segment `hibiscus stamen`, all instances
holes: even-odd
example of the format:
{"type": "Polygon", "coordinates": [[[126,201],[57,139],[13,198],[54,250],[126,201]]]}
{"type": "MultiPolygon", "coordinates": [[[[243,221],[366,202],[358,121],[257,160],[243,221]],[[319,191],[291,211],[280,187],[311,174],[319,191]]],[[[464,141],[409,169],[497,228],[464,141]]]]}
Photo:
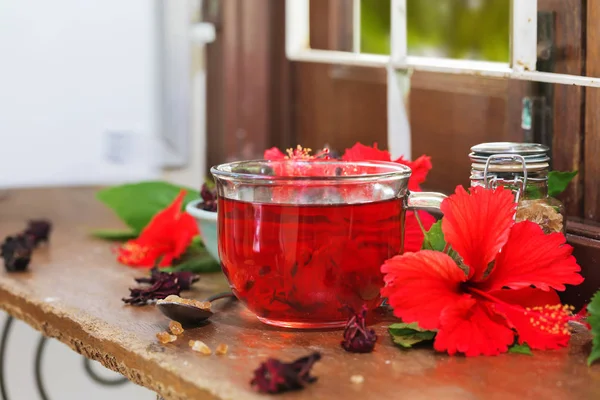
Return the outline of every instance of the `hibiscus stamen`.
{"type": "Polygon", "coordinates": [[[521,313],[526,316],[529,316],[529,322],[533,327],[549,334],[562,335],[567,335],[571,333],[567,322],[577,319],[572,312],[575,308],[570,305],[564,305],[560,304],[529,307],[524,308],[518,305],[507,303],[487,293],[475,288],[467,286],[465,290],[479,296],[493,303],[503,305],[521,313]]]}
{"type": "Polygon", "coordinates": [[[529,319],[530,324],[534,327],[548,333],[558,335],[566,335],[570,334],[570,330],[568,326],[568,322],[574,319],[573,313],[574,307],[569,305],[555,304],[557,305],[550,305],[531,307],[526,307],[523,315],[531,315],[529,319]]]}
{"type": "Polygon", "coordinates": [[[143,260],[147,256],[149,249],[147,246],[142,246],[136,243],[129,242],[124,244],[121,248],[120,256],[119,257],[120,261],[126,264],[134,264],[143,260]]]}
{"type": "Polygon", "coordinates": [[[309,154],[313,151],[312,150],[311,148],[304,148],[300,145],[297,145],[296,149],[294,149],[290,148],[286,150],[287,154],[286,159],[303,160],[308,160],[313,158],[315,158],[309,154]]]}
{"type": "Polygon", "coordinates": [[[326,148],[319,151],[316,155],[311,155],[312,149],[310,148],[304,148],[300,145],[297,145],[296,149],[290,148],[286,149],[287,156],[285,156],[285,159],[299,160],[301,161],[312,160],[316,158],[328,159],[329,157],[330,150],[326,148]]]}

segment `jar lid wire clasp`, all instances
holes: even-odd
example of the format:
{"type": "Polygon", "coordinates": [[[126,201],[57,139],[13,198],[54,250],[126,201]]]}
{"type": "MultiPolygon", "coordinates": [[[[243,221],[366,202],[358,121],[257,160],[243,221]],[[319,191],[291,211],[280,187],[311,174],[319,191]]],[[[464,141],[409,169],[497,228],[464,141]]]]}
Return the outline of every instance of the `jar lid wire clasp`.
{"type": "Polygon", "coordinates": [[[499,161],[505,162],[508,160],[521,163],[523,176],[522,178],[515,176],[513,183],[518,187],[515,193],[515,202],[518,202],[521,196],[525,191],[527,183],[527,175],[526,160],[522,155],[508,154],[495,154],[489,156],[486,162],[483,175],[484,181],[484,186],[487,188],[495,188],[497,185],[497,175],[491,174],[489,173],[490,165],[494,164],[494,161],[499,164],[499,161]]]}

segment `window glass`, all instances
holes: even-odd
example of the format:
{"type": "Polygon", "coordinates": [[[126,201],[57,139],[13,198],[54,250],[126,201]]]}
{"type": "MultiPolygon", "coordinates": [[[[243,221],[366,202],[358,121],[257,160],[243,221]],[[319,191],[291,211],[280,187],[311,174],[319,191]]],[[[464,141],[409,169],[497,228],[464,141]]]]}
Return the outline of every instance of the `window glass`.
{"type": "MultiPolygon", "coordinates": [[[[407,42],[409,55],[504,62],[509,62],[509,50],[510,8],[509,0],[407,0],[407,42]]],[[[390,0],[361,0],[361,53],[390,54],[390,0]]]]}

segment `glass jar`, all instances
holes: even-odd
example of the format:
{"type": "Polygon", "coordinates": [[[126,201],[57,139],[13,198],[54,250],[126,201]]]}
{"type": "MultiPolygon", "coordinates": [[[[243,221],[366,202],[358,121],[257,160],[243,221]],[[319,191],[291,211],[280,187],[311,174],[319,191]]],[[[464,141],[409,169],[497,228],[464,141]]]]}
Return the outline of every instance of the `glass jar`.
{"type": "Polygon", "coordinates": [[[515,194],[515,200],[518,204],[516,215],[516,222],[528,220],[539,225],[545,233],[561,232],[565,234],[565,214],[564,205],[558,200],[548,195],[549,147],[539,144],[529,143],[495,142],[496,143],[483,143],[472,147],[469,156],[471,163],[471,187],[479,186],[489,188],[503,186],[512,190],[515,194]]]}

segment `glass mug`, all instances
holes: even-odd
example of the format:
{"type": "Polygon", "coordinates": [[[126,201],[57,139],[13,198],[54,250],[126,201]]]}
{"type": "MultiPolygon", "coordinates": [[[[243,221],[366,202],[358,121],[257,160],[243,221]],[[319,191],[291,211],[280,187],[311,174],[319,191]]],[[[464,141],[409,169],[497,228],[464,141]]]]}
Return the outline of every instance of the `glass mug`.
{"type": "Polygon", "coordinates": [[[403,251],[405,211],[430,208],[438,209],[445,196],[438,193],[417,192],[409,193],[407,187],[411,171],[407,166],[389,162],[349,162],[326,160],[303,161],[291,160],[272,161],[257,160],[236,162],[216,166],[211,169],[218,190],[218,231],[219,254],[223,271],[234,293],[262,322],[276,326],[296,328],[327,328],[344,326],[351,310],[359,311],[364,304],[370,310],[381,305],[380,290],[384,284],[380,268],[384,261],[403,251]]]}

